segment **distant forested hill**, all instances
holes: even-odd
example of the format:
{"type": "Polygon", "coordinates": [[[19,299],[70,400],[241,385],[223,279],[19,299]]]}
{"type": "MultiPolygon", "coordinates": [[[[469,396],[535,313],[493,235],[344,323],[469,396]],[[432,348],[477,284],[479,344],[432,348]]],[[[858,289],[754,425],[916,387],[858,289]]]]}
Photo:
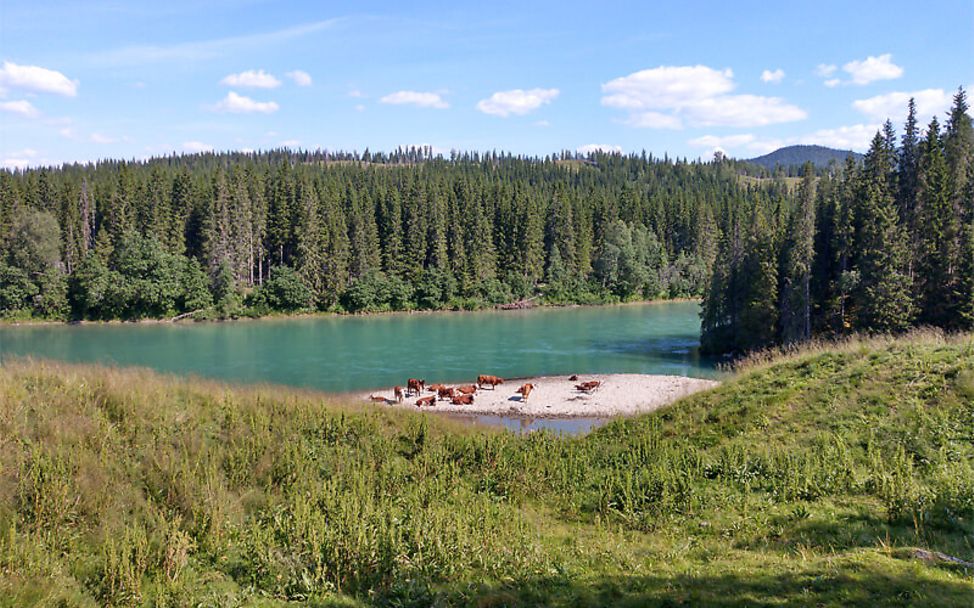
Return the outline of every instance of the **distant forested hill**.
{"type": "Polygon", "coordinates": [[[810,161],[817,168],[827,167],[832,160],[843,163],[850,154],[857,160],[862,158],[861,154],[846,150],[839,150],[817,145],[794,145],[781,148],[765,155],[748,160],[748,162],[760,165],[769,169],[773,169],[777,166],[787,167],[792,166],[800,166],[810,161]]]}

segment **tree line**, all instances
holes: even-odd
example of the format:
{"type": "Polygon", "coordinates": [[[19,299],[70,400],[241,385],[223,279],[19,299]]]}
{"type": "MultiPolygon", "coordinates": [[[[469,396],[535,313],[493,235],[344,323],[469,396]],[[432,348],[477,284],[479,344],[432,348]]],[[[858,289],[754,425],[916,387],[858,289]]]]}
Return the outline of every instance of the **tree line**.
{"type": "Polygon", "coordinates": [[[643,155],[566,154],[527,158],[495,153],[455,153],[446,159],[423,147],[384,154],[278,150],[256,153],[212,153],[158,158],[141,162],[110,161],[0,173],[0,314],[16,318],[81,319],[161,318],[191,313],[208,318],[296,310],[361,311],[480,308],[537,296],[552,304],[617,302],[636,299],[699,297],[705,292],[729,208],[780,203],[789,195],[783,180],[769,180],[763,188],[741,185],[734,161],[692,162],[643,155]]]}
{"type": "Polygon", "coordinates": [[[717,219],[723,230],[703,306],[702,345],[709,353],[740,352],[804,341],[817,336],[835,336],[854,332],[897,333],[921,324],[953,331],[974,329],[974,134],[965,91],[959,88],[943,127],[935,116],[923,132],[917,123],[915,102],[910,99],[904,131],[898,138],[889,120],[876,134],[861,164],[851,159],[817,177],[811,166],[806,166],[799,185],[784,205],[752,196],[741,205],[725,208],[727,215],[717,219]]]}

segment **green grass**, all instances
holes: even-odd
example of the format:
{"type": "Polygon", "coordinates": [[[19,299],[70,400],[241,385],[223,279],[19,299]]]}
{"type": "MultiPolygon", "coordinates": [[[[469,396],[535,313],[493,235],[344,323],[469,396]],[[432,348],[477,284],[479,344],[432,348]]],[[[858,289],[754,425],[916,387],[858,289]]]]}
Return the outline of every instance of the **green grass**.
{"type": "Polygon", "coordinates": [[[328,403],[319,395],[270,387],[233,389],[219,384],[170,378],[147,372],[23,362],[0,368],[0,605],[308,606],[532,606],[845,606],[971,606],[974,602],[974,573],[954,565],[911,558],[915,547],[974,561],[974,338],[918,334],[901,340],[854,341],[752,360],[718,389],[696,395],[652,415],[614,422],[585,437],[518,436],[414,414],[328,403]]]}

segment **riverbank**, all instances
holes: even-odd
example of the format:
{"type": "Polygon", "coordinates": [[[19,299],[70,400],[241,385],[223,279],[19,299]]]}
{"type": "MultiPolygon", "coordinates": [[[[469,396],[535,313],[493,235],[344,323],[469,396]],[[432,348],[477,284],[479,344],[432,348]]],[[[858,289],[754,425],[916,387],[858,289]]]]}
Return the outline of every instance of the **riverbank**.
{"type": "Polygon", "coordinates": [[[276,311],[261,315],[243,315],[231,318],[210,318],[200,319],[188,317],[175,321],[170,317],[157,318],[94,320],[73,320],[0,318],[0,327],[11,326],[86,325],[132,325],[222,323],[325,318],[358,318],[447,314],[464,314],[490,312],[516,313],[534,310],[608,308],[684,303],[690,302],[697,303],[702,301],[698,298],[662,298],[660,299],[593,303],[553,304],[543,303],[527,308],[505,310],[497,306],[472,309],[423,309],[356,312],[316,311],[284,312],[276,311]]]}
{"type": "MultiPolygon", "coordinates": [[[[445,399],[417,408],[423,411],[492,415],[509,417],[542,418],[607,417],[628,416],[650,412],[690,394],[718,386],[718,381],[666,375],[632,374],[595,374],[581,375],[573,381],[569,376],[546,376],[507,380],[493,389],[487,388],[476,391],[472,405],[456,405],[445,399]],[[599,382],[599,387],[587,392],[579,390],[575,387],[584,382],[599,382]],[[517,391],[524,384],[534,385],[526,401],[517,391]]],[[[401,404],[397,402],[391,389],[357,394],[357,400],[373,402],[380,407],[392,407],[416,410],[417,395],[408,397],[401,404]],[[373,397],[385,397],[385,401],[374,402],[373,397]]],[[[420,397],[430,397],[432,392],[424,391],[420,397]]]]}

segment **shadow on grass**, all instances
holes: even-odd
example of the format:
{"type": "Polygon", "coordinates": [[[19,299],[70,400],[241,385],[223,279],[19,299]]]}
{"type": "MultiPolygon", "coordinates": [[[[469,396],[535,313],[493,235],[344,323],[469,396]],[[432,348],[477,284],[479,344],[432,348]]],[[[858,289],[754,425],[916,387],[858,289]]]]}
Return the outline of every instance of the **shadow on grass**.
{"type": "Polygon", "coordinates": [[[969,573],[934,567],[912,561],[894,559],[878,554],[868,554],[864,557],[841,558],[829,566],[804,569],[798,557],[782,571],[766,572],[756,569],[747,573],[660,575],[601,578],[588,581],[574,581],[567,578],[535,578],[493,588],[483,587],[447,601],[447,605],[468,605],[480,608],[510,606],[648,607],[707,606],[716,608],[802,606],[929,606],[969,608],[974,605],[974,582],[969,573]]]}

